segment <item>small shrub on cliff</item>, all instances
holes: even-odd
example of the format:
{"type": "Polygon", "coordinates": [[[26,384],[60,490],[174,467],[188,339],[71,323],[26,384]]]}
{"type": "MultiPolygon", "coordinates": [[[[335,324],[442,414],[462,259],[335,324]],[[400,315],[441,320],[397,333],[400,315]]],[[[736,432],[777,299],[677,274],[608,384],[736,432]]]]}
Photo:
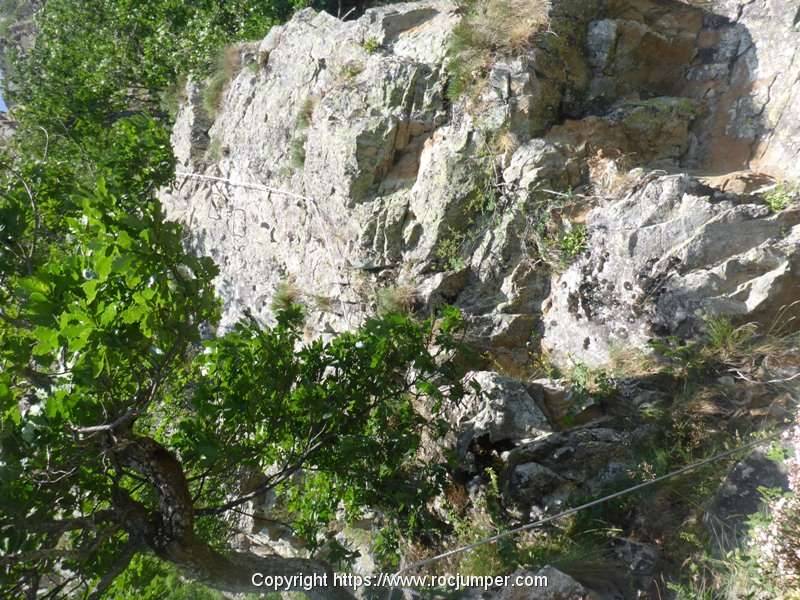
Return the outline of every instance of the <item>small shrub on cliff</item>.
{"type": "Polygon", "coordinates": [[[761,574],[780,582],[787,588],[791,587],[796,593],[800,592],[800,494],[800,458],[797,454],[800,449],[800,419],[784,436],[785,441],[795,451],[795,456],[788,460],[786,464],[790,491],[786,493],[774,493],[765,497],[769,502],[769,520],[754,529],[751,541],[751,551],[762,559],[759,563],[761,574]]]}
{"type": "Polygon", "coordinates": [[[456,271],[462,269],[467,265],[463,253],[463,247],[465,240],[465,233],[450,229],[447,235],[439,240],[435,252],[437,258],[442,265],[447,269],[456,271]]]}
{"type": "Polygon", "coordinates": [[[362,47],[366,52],[371,54],[376,52],[380,49],[381,45],[377,38],[371,37],[364,40],[361,44],[362,47]]]}
{"type": "Polygon", "coordinates": [[[209,144],[208,148],[206,152],[206,158],[211,161],[215,162],[219,161],[222,157],[222,145],[220,140],[216,137],[212,137],[209,144]]]}
{"type": "Polygon", "coordinates": [[[716,356],[723,361],[745,354],[756,333],[756,325],[752,323],[736,326],[726,317],[710,317],[705,322],[705,332],[707,340],[706,353],[716,356]]]}
{"type": "Polygon", "coordinates": [[[181,75],[161,93],[161,105],[173,121],[176,117],[181,106],[187,99],[186,94],[187,76],[181,75]]]}
{"type": "Polygon", "coordinates": [[[575,195],[571,189],[564,192],[547,190],[538,190],[531,198],[527,206],[519,234],[525,251],[532,256],[548,265],[555,271],[563,270],[587,249],[589,240],[588,230],[585,224],[573,221],[570,217],[579,206],[580,197],[575,195]]]}
{"type": "Polygon", "coordinates": [[[307,141],[307,137],[304,133],[293,138],[290,143],[290,157],[292,166],[298,169],[302,168],[304,166],[306,158],[306,152],[305,145],[307,141]]]}
{"type": "Polygon", "coordinates": [[[581,224],[572,224],[570,228],[562,234],[559,241],[559,245],[562,256],[566,261],[572,261],[585,251],[588,246],[588,233],[585,225],[581,224]]]}
{"type": "Polygon", "coordinates": [[[800,187],[791,185],[784,183],[780,183],[776,187],[764,194],[764,200],[769,207],[774,212],[779,212],[789,207],[792,203],[800,198],[800,187]]]}
{"type": "Polygon", "coordinates": [[[341,80],[348,81],[352,80],[364,71],[364,66],[358,62],[354,61],[350,61],[341,66],[339,72],[339,76],[341,80]]]}
{"type": "MultiPolygon", "coordinates": [[[[800,503],[797,496],[798,484],[798,463],[796,457],[786,461],[790,491],[771,488],[759,488],[764,504],[760,511],[750,515],[748,519],[749,531],[742,544],[733,551],[720,558],[713,557],[706,551],[692,558],[693,571],[684,583],[670,585],[670,589],[677,591],[679,599],[710,598],[777,598],[788,600],[800,597],[800,503]]],[[[796,426],[785,433],[785,443],[796,448],[800,438],[800,429],[796,426]]]]}
{"type": "Polygon", "coordinates": [[[471,190],[462,203],[462,213],[454,226],[449,226],[447,233],[440,239],[436,249],[436,255],[442,265],[454,271],[466,267],[466,257],[471,253],[487,231],[496,226],[499,214],[497,209],[502,197],[498,190],[499,173],[493,153],[488,147],[482,149],[475,161],[475,173],[471,190]]]}

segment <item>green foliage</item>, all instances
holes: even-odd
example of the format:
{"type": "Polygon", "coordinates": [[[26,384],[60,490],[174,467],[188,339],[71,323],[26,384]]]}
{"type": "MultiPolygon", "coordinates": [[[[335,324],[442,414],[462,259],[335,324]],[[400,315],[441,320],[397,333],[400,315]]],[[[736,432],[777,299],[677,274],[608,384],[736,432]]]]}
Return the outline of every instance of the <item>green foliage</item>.
{"type": "Polygon", "coordinates": [[[330,297],[319,295],[315,295],[313,299],[314,299],[315,308],[322,312],[332,312],[334,309],[334,300],[330,297]]]}
{"type": "MultiPolygon", "coordinates": [[[[505,528],[506,523],[501,508],[502,503],[497,475],[491,467],[485,470],[487,484],[484,495],[480,497],[472,511],[464,515],[451,514],[450,518],[453,528],[453,539],[449,544],[453,547],[460,547],[486,538],[496,534],[505,528]]],[[[467,576],[495,576],[511,572],[518,564],[517,548],[512,537],[497,542],[481,545],[474,549],[459,555],[454,565],[447,568],[467,576]]]]}
{"type": "Polygon", "coordinates": [[[789,207],[792,203],[800,198],[800,187],[783,183],[779,183],[776,187],[764,194],[763,198],[768,207],[774,212],[779,212],[789,207]]]}
{"type": "Polygon", "coordinates": [[[466,266],[466,256],[473,250],[474,246],[489,229],[496,224],[497,218],[498,195],[497,188],[497,174],[493,156],[487,148],[482,148],[479,155],[475,160],[475,170],[472,175],[473,183],[472,188],[462,203],[462,213],[453,226],[448,226],[447,233],[439,239],[435,253],[440,265],[451,270],[460,270],[466,266]]]}
{"type": "Polygon", "coordinates": [[[588,245],[588,233],[585,225],[581,224],[573,224],[570,228],[561,235],[559,242],[560,251],[565,261],[572,261],[586,250],[588,245]]]}
{"type": "Polygon", "coordinates": [[[436,247],[436,257],[447,269],[457,271],[466,267],[466,262],[463,256],[463,247],[466,237],[464,233],[456,231],[451,228],[448,235],[440,239],[436,247]]]}
{"type": "MultiPolygon", "coordinates": [[[[783,532],[785,537],[777,539],[781,534],[771,529],[769,534],[765,533],[773,525],[774,515],[766,508],[748,516],[747,531],[742,544],[721,556],[703,548],[684,563],[690,568],[682,570],[680,581],[669,584],[669,589],[676,592],[676,598],[690,600],[701,598],[781,598],[788,599],[797,598],[800,593],[796,580],[790,572],[776,573],[769,557],[765,556],[765,546],[776,546],[785,542],[791,545],[797,539],[793,532],[783,532]]],[[[782,497],[792,499],[783,490],[759,488],[766,501],[775,502],[782,497]]]]}
{"type": "Polygon", "coordinates": [[[304,133],[296,136],[290,141],[290,158],[291,164],[294,168],[299,169],[303,168],[306,158],[306,147],[307,137],[304,133]]]}
{"type": "Polygon", "coordinates": [[[27,111],[35,113],[38,122],[48,128],[64,123],[71,129],[83,122],[100,124],[114,118],[115,113],[133,108],[158,112],[158,94],[185,72],[206,72],[212,65],[216,50],[233,41],[263,36],[272,24],[288,15],[291,9],[290,3],[263,3],[252,0],[237,0],[222,4],[205,0],[189,4],[160,0],[142,5],[125,0],[50,0],[41,15],[37,42],[29,57],[10,75],[19,89],[13,99],[27,111]]]}
{"type": "Polygon", "coordinates": [[[612,398],[616,392],[615,383],[607,371],[599,368],[590,368],[586,364],[575,361],[566,373],[566,380],[570,383],[571,403],[567,416],[567,421],[569,421],[591,405],[612,398]]]}
{"type": "MultiPolygon", "coordinates": [[[[302,311],[291,301],[278,308],[278,325],[269,329],[247,319],[223,337],[208,339],[220,316],[212,282],[218,271],[211,260],[186,252],[182,227],[166,221],[155,191],[172,182],[175,167],[163,105],[174,107],[179,73],[208,74],[218,49],[242,39],[262,36],[269,26],[306,2],[154,2],[49,0],[35,48],[13,73],[20,132],[0,156],[0,401],[0,548],[13,558],[0,573],[0,596],[22,597],[54,572],[77,574],[66,586],[100,584],[135,538],[140,553],[153,541],[126,521],[137,510],[163,524],[163,491],[145,468],[124,466],[115,459],[140,440],[161,445],[177,466],[176,482],[185,479],[194,503],[191,539],[224,550],[231,532],[224,505],[245,475],[279,470],[269,483],[279,496],[279,509],[313,548],[339,505],[351,519],[369,507],[382,510],[389,526],[408,536],[434,526],[426,504],[442,483],[444,465],[421,463],[416,453],[425,427],[440,436],[446,427],[440,413],[444,403],[463,394],[451,355],[463,324],[457,311],[447,309],[439,318],[421,322],[396,313],[326,342],[302,343],[302,311]],[[432,404],[425,419],[415,410],[423,396],[432,404]]],[[[139,554],[111,596],[161,597],[170,588],[177,598],[206,596],[200,588],[177,585],[173,570],[139,554]]]]}
{"type": "Polygon", "coordinates": [[[781,442],[772,442],[765,453],[766,456],[775,463],[782,464],[789,458],[789,453],[786,447],[781,442]]]}
{"type": "Polygon", "coordinates": [[[296,127],[301,130],[306,129],[311,125],[315,105],[314,101],[311,97],[307,97],[304,101],[296,120],[296,127]]]}
{"type": "MultiPolygon", "coordinates": [[[[20,526],[32,516],[41,521],[112,505],[118,486],[149,506],[158,505],[152,489],[126,476],[75,442],[74,427],[102,424],[138,407],[137,431],[157,438],[180,457],[199,503],[209,508],[226,501],[227,490],[236,490],[242,472],[266,472],[276,465],[289,465],[273,483],[285,513],[312,548],[340,505],[353,520],[367,507],[379,508],[390,522],[407,534],[428,530],[435,524],[425,506],[442,485],[444,465],[420,463],[416,456],[422,430],[429,428],[436,437],[447,427],[439,415],[444,400],[462,395],[457,371],[440,353],[453,349],[462,324],[458,311],[446,310],[440,318],[419,323],[402,315],[390,315],[325,343],[302,344],[302,310],[287,301],[274,328],[266,330],[253,321],[242,322],[226,336],[206,342],[199,353],[201,325],[216,323],[219,310],[211,282],[217,271],[210,260],[185,253],[180,226],[165,221],[159,205],[143,185],[137,198],[113,195],[102,178],[92,190],[76,185],[74,194],[62,196],[56,183],[44,179],[32,191],[26,180],[9,175],[0,206],[3,222],[3,318],[0,322],[0,439],[4,463],[0,468],[0,529],[20,532],[2,540],[8,553],[34,552],[46,539],[20,526]],[[58,485],[43,485],[36,477],[51,470],[73,474],[58,485]],[[425,420],[414,409],[421,395],[434,404],[425,420]]],[[[121,531],[99,545],[87,563],[72,565],[90,580],[102,576],[126,539],[121,531]]],[[[227,527],[214,510],[201,513],[196,532],[204,539],[225,540],[227,527]]],[[[0,585],[11,585],[24,572],[13,569],[4,574],[0,585]]],[[[33,174],[39,166],[26,159],[17,166],[33,174]]],[[[65,551],[82,538],[61,542],[65,551]]]]}
{"type": "Polygon", "coordinates": [[[380,529],[374,537],[371,549],[380,565],[387,571],[394,570],[399,566],[401,558],[400,549],[400,544],[402,535],[398,527],[393,524],[389,524],[380,529]]]}
{"type": "Polygon", "coordinates": [[[104,597],[108,600],[224,600],[224,596],[220,593],[209,589],[203,586],[182,580],[175,568],[149,555],[137,555],[122,575],[115,580],[112,586],[104,597]]]}
{"type": "Polygon", "coordinates": [[[723,364],[733,362],[748,354],[755,345],[757,339],[755,325],[751,323],[736,326],[726,317],[707,317],[704,322],[704,337],[697,340],[686,340],[673,336],[662,339],[651,340],[650,345],[664,362],[665,370],[683,381],[687,385],[705,374],[712,373],[723,364]]]}
{"type": "Polygon", "coordinates": [[[222,144],[219,138],[215,136],[213,136],[210,141],[209,145],[206,151],[206,155],[207,159],[213,162],[219,161],[222,157],[222,144]]]}
{"type": "Polygon", "coordinates": [[[169,84],[165,90],[160,93],[160,108],[168,114],[170,121],[174,121],[177,116],[179,110],[182,103],[186,102],[186,87],[188,79],[185,75],[180,75],[175,81],[169,84]]]}
{"type": "Polygon", "coordinates": [[[578,200],[572,191],[559,192],[542,190],[533,192],[526,209],[524,229],[521,233],[524,243],[530,246],[530,251],[555,270],[559,271],[565,268],[588,248],[589,234],[586,226],[581,223],[573,223],[565,216],[578,205],[578,200]]]}
{"type": "Polygon", "coordinates": [[[368,53],[372,54],[378,51],[381,47],[381,43],[376,37],[370,37],[362,41],[361,45],[364,50],[368,53]]]}
{"type": "MultiPolygon", "coordinates": [[[[168,365],[175,369],[190,346],[199,341],[198,325],[216,320],[219,307],[210,282],[217,273],[211,261],[184,252],[180,226],[165,222],[160,207],[151,194],[165,168],[151,156],[137,154],[134,149],[150,146],[162,130],[143,118],[119,121],[109,134],[114,152],[92,164],[95,171],[108,172],[109,179],[100,178],[91,189],[84,186],[66,162],[52,153],[46,161],[34,155],[8,158],[12,167],[4,173],[0,190],[0,214],[2,218],[0,295],[3,307],[0,331],[0,445],[4,462],[0,468],[0,528],[5,551],[23,554],[41,547],[49,538],[26,528],[25,523],[44,522],[107,505],[115,485],[96,452],[89,454],[74,441],[74,426],[106,422],[110,414],[123,414],[146,396],[157,376],[168,365]],[[45,474],[51,469],[71,474],[50,484],[45,474]],[[111,186],[125,191],[112,195],[111,186]]],[[[90,580],[104,574],[125,539],[124,532],[100,538],[87,566],[66,562],[90,580]]],[[[0,576],[0,588],[11,585],[31,567],[20,560],[0,576]]],[[[83,539],[76,536],[59,541],[66,550],[83,539]]],[[[54,563],[46,561],[38,567],[45,570],[54,563]]]]}
{"type": "Polygon", "coordinates": [[[296,128],[294,136],[290,142],[290,161],[293,168],[300,169],[304,166],[306,158],[306,143],[308,139],[308,135],[305,131],[310,125],[312,120],[314,108],[314,100],[310,97],[305,99],[296,118],[296,128]]]}
{"type": "Polygon", "coordinates": [[[745,353],[754,340],[756,332],[756,326],[753,322],[736,327],[728,317],[710,317],[705,320],[705,350],[708,355],[717,357],[722,360],[745,353]]]}
{"type": "Polygon", "coordinates": [[[438,432],[447,425],[438,415],[443,402],[450,394],[461,395],[460,383],[440,387],[454,378],[449,366],[438,364],[428,350],[431,339],[444,348],[454,348],[454,336],[462,326],[459,313],[449,310],[438,320],[421,323],[397,314],[369,321],[356,332],[344,334],[327,343],[317,340],[297,350],[302,336],[302,311],[295,306],[278,313],[278,326],[266,331],[253,322],[241,323],[225,337],[206,342],[186,382],[192,381],[191,411],[178,404],[169,410],[178,417],[176,430],[164,434],[185,459],[202,469],[214,468],[214,484],[208,494],[223,494],[235,484],[238,469],[266,472],[271,465],[290,463],[299,451],[312,469],[301,477],[284,477],[276,489],[297,531],[313,548],[319,532],[332,520],[341,502],[348,518],[357,519],[365,507],[379,508],[405,531],[420,531],[432,523],[424,504],[439,489],[444,471],[441,465],[422,464],[415,458],[423,428],[438,432]],[[414,408],[414,399],[423,394],[434,401],[432,419],[423,419],[414,408]]]}

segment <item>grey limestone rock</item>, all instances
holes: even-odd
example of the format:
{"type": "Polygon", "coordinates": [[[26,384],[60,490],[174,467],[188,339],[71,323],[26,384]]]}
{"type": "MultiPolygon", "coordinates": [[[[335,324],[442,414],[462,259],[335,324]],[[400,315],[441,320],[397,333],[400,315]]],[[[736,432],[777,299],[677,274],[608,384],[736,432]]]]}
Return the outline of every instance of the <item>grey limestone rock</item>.
{"type": "Polygon", "coordinates": [[[523,518],[535,518],[546,512],[554,512],[567,507],[565,503],[569,498],[594,496],[607,489],[609,485],[626,478],[626,471],[634,462],[631,445],[632,441],[631,433],[602,426],[593,426],[552,434],[514,449],[509,453],[502,477],[504,495],[510,501],[512,510],[523,518]]]}
{"type": "Polygon", "coordinates": [[[704,516],[704,523],[709,531],[714,550],[722,555],[740,546],[747,535],[747,522],[750,516],[758,512],[764,504],[765,500],[761,493],[761,488],[788,490],[789,486],[785,467],[771,460],[761,451],[757,450],[734,466],[717,492],[704,516]]]}
{"type": "Polygon", "coordinates": [[[647,340],[660,335],[689,335],[695,332],[706,316],[724,315],[749,321],[761,318],[767,322],[796,299],[800,269],[800,210],[794,207],[774,214],[756,197],[732,197],[704,186],[690,177],[682,174],[649,177],[621,199],[593,210],[586,218],[590,236],[587,253],[553,281],[553,292],[544,316],[544,345],[562,362],[570,356],[589,365],[607,364],[615,350],[647,349],[647,340]]]}
{"type": "Polygon", "coordinates": [[[524,384],[493,372],[474,372],[467,375],[464,380],[470,385],[477,385],[479,389],[466,398],[453,414],[460,432],[458,440],[458,450],[461,455],[466,455],[472,442],[484,436],[489,445],[505,442],[516,443],[537,438],[552,431],[546,417],[524,384]]]}

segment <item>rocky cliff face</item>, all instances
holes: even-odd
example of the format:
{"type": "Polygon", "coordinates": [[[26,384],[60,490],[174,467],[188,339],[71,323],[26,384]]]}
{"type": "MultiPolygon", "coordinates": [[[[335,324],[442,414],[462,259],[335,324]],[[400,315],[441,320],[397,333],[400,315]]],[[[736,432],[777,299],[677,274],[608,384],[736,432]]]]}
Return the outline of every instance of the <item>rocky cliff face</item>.
{"type": "MultiPolygon", "coordinates": [[[[728,316],[735,322],[791,323],[800,295],[800,205],[793,183],[800,171],[800,0],[680,2],[676,0],[552,0],[548,29],[520,52],[495,52],[475,69],[472,88],[455,97],[453,81],[459,58],[450,52],[465,12],[447,0],[431,0],[370,9],[358,20],[343,22],[327,14],[304,10],[260,42],[237,48],[237,70],[213,113],[202,83],[191,83],[172,136],[179,162],[177,184],[162,195],[169,216],[187,223],[191,245],[221,266],[218,288],[225,304],[224,328],[246,311],[269,321],[273,299],[290,288],[309,306],[309,336],[325,335],[358,325],[387,295],[408,308],[426,312],[445,302],[460,306],[470,321],[470,341],[484,356],[476,376],[488,391],[453,416],[461,431],[456,442],[469,474],[478,472],[477,440],[503,454],[505,497],[521,519],[559,507],[570,496],[595,494],[636,461],[631,449],[654,436],[648,428],[602,424],[564,431],[564,406],[579,400],[559,382],[531,379],[534,360],[544,355],[558,368],[608,366],[617,353],[648,352],[652,339],[693,339],[711,316],[728,316]]],[[[627,400],[638,406],[660,406],[668,394],[657,381],[628,385],[627,400]]],[[[608,407],[588,404],[573,425],[609,416],[608,407]]],[[[750,400],[767,395],[758,385],[743,392],[750,400]]],[[[623,539],[624,552],[651,556],[623,539]]]]}
{"type": "Polygon", "coordinates": [[[180,163],[178,185],[163,196],[170,215],[187,222],[198,250],[212,255],[223,268],[219,283],[229,324],[246,308],[268,319],[272,297],[282,282],[291,282],[315,307],[312,324],[317,333],[351,327],[371,311],[379,288],[402,285],[420,306],[454,301],[473,319],[474,340],[510,370],[520,370],[541,333],[556,357],[570,355],[592,363],[603,363],[614,343],[642,345],[652,335],[689,331],[698,311],[768,318],[792,296],[797,280],[797,210],[772,214],[759,195],[778,179],[798,177],[800,105],[794,102],[800,83],[796,2],[706,3],[704,9],[677,2],[562,2],[551,6],[551,31],[518,57],[496,56],[476,97],[448,99],[448,44],[462,15],[456,6],[446,1],[404,4],[370,10],[358,21],[345,22],[306,10],[256,44],[240,49],[243,68],[227,87],[216,115],[205,114],[197,87],[179,116],[173,138],[180,163]],[[536,251],[561,234],[541,230],[546,220],[588,226],[588,253],[564,271],[536,251]]]}

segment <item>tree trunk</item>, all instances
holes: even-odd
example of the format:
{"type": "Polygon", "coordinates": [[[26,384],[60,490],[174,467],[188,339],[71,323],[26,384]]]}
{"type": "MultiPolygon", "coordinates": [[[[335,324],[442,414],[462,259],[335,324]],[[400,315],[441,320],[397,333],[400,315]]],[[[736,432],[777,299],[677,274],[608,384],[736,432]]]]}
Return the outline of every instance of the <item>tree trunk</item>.
{"type": "Polygon", "coordinates": [[[150,482],[159,497],[158,512],[145,518],[144,507],[129,498],[125,507],[122,497],[117,502],[128,516],[127,525],[134,537],[141,539],[162,559],[175,564],[189,577],[219,590],[231,593],[265,593],[279,591],[300,591],[315,600],[351,600],[355,597],[347,588],[335,587],[332,568],[324,562],[308,559],[258,555],[240,552],[220,553],[195,536],[194,529],[194,507],[181,462],[154,439],[132,435],[119,441],[111,448],[115,458],[123,465],[136,471],[150,482]],[[279,589],[260,585],[265,581],[279,583],[279,589]]]}
{"type": "Polygon", "coordinates": [[[196,541],[190,544],[175,545],[160,556],[179,567],[187,576],[208,586],[229,593],[264,593],[286,591],[302,592],[314,600],[353,600],[354,596],[348,589],[334,586],[332,569],[325,562],[299,558],[286,558],[278,556],[261,556],[245,552],[220,553],[201,542],[196,541]],[[280,587],[267,587],[265,582],[278,581],[280,587]],[[256,584],[252,581],[256,574],[256,584]]]}

